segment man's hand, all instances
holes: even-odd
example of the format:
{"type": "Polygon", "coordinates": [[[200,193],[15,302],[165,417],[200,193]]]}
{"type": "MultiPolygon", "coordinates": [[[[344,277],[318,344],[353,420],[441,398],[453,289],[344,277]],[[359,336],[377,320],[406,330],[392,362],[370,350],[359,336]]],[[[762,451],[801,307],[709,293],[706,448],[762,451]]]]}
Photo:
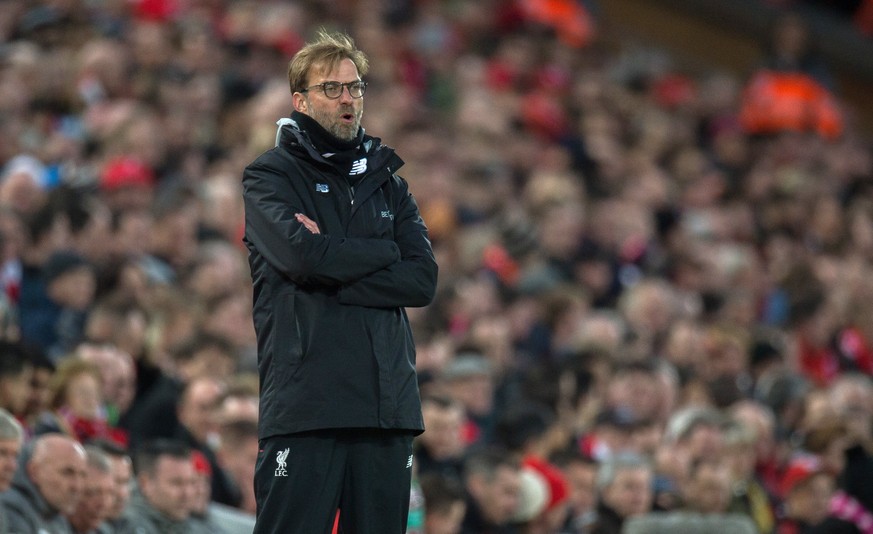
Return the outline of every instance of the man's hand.
{"type": "Polygon", "coordinates": [[[320,230],[315,222],[304,214],[298,213],[295,216],[296,220],[302,224],[313,234],[320,234],[320,230]]]}

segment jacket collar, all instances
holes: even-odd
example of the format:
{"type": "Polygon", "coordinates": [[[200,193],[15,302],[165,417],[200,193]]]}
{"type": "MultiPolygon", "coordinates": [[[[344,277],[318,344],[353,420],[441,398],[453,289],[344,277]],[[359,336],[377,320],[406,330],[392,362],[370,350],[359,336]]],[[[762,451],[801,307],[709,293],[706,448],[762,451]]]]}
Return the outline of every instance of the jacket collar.
{"type": "Polygon", "coordinates": [[[144,518],[157,527],[160,531],[168,534],[175,531],[184,531],[179,529],[187,528],[188,521],[184,520],[180,521],[174,520],[170,518],[153,506],[137,488],[132,493],[129,504],[130,508],[138,513],[140,517],[144,518]]]}
{"type": "Polygon", "coordinates": [[[339,139],[326,129],[317,121],[308,115],[298,111],[294,111],[291,115],[291,119],[306,133],[308,138],[321,154],[351,152],[351,153],[358,152],[365,134],[364,128],[359,127],[355,138],[348,140],[339,139]]]}
{"type": "MultiPolygon", "coordinates": [[[[287,117],[278,119],[275,145],[293,153],[305,152],[308,157],[317,162],[330,165],[330,161],[324,155],[319,153],[297,121],[292,118],[287,117]]],[[[387,165],[390,173],[395,173],[405,162],[395,153],[394,149],[381,143],[380,138],[364,134],[361,142],[362,148],[361,152],[369,160],[368,169],[377,169],[387,165]]]]}

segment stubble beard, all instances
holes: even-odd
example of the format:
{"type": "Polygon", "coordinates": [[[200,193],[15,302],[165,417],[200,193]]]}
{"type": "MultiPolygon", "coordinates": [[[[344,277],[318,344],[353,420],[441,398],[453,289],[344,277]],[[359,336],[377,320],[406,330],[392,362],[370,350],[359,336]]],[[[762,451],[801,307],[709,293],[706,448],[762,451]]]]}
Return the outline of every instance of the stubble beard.
{"type": "Polygon", "coordinates": [[[350,109],[341,110],[337,115],[341,115],[345,113],[352,113],[356,119],[350,124],[342,123],[337,116],[329,113],[313,110],[312,117],[314,119],[333,136],[343,141],[349,141],[354,140],[357,136],[361,121],[362,110],[350,109]]]}

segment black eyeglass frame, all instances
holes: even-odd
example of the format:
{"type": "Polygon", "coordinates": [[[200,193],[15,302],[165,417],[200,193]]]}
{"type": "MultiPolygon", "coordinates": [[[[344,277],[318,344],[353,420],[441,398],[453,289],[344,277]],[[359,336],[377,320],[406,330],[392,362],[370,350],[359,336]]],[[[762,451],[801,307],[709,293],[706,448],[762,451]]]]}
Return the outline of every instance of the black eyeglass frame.
{"type": "Polygon", "coordinates": [[[366,92],[368,82],[361,80],[357,80],[351,82],[343,83],[336,81],[328,81],[310,86],[299,91],[301,93],[306,93],[315,88],[320,88],[325,97],[332,99],[336,99],[340,98],[345,90],[348,90],[349,95],[354,99],[362,98],[366,92]],[[332,96],[328,93],[327,86],[337,87],[339,92],[334,96],[332,96]],[[360,93],[357,97],[353,92],[353,87],[360,87],[360,93]]]}

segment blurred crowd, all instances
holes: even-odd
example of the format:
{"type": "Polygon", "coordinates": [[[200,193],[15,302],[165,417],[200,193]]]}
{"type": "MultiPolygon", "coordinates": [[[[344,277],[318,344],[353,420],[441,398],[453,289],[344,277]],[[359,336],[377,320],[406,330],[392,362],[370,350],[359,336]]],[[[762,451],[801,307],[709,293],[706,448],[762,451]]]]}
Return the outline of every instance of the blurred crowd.
{"type": "Polygon", "coordinates": [[[868,37],[873,37],[873,1],[869,0],[761,0],[767,4],[781,8],[788,7],[811,7],[836,16],[851,22],[855,29],[868,37]]]}
{"type": "Polygon", "coordinates": [[[4,0],[0,16],[0,452],[0,522],[85,532],[251,532],[254,499],[251,481],[257,456],[258,378],[240,182],[242,168],[275,141],[276,121],[290,113],[287,61],[319,25],[348,31],[372,60],[363,126],[399,152],[441,265],[438,296],[428,308],[411,309],[426,430],[417,440],[409,533],[558,534],[629,532],[873,533],[873,151],[801,17],[786,12],[752,73],[686,68],[667,54],[611,33],[595,3],[570,0],[361,0],[292,2],[243,0],[4,0]]]}

